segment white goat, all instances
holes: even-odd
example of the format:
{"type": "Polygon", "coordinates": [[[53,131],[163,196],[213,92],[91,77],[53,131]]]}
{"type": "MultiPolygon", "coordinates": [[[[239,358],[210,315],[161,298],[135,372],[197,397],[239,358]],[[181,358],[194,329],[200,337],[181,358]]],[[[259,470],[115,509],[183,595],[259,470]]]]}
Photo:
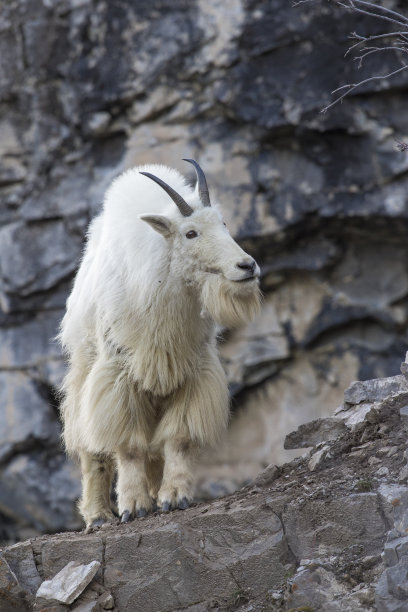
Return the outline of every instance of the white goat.
{"type": "Polygon", "coordinates": [[[227,383],[215,347],[215,321],[224,326],[236,326],[252,317],[259,308],[259,267],[231,238],[217,208],[211,205],[204,173],[194,160],[186,160],[194,165],[198,181],[194,191],[177,171],[161,165],[138,167],[127,171],[117,178],[107,191],[102,212],[90,225],[86,250],[67,304],[67,311],[61,325],[60,340],[69,359],[69,369],[63,385],[62,417],[67,451],[80,457],[83,491],[79,507],[88,528],[114,518],[110,506],[110,490],[114,467],[118,472],[117,488],[118,510],[123,523],[135,516],[143,516],[157,504],[164,512],[176,507],[185,509],[192,498],[192,464],[196,449],[217,441],[227,425],[229,410],[227,383]]]}

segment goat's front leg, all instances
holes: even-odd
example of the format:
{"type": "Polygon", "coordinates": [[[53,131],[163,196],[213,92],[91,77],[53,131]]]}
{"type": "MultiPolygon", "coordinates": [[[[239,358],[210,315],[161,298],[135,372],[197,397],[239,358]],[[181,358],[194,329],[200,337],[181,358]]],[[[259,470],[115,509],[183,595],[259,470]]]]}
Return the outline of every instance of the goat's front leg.
{"type": "Polygon", "coordinates": [[[174,439],[167,439],[164,443],[163,453],[164,457],[163,480],[158,495],[158,504],[164,512],[168,512],[172,508],[177,508],[184,509],[189,506],[193,496],[193,476],[192,472],[194,457],[195,453],[191,441],[184,438],[176,438],[174,439]]]}
{"type": "Polygon", "coordinates": [[[153,502],[148,490],[148,481],[145,466],[146,454],[144,451],[133,449],[120,449],[117,453],[118,478],[117,483],[118,511],[122,522],[127,522],[135,516],[140,517],[145,516],[148,512],[152,510],[153,502]]]}

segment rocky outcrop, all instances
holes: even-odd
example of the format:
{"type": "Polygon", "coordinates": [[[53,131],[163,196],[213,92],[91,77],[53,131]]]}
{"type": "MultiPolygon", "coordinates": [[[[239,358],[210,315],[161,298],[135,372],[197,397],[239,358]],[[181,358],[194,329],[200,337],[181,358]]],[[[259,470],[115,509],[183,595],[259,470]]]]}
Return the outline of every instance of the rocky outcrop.
{"type": "MultiPolygon", "coordinates": [[[[281,462],[297,451],[282,451],[283,437],[300,423],[326,415],[341,402],[342,390],[353,380],[392,375],[408,345],[407,156],[396,151],[394,139],[408,137],[406,106],[407,72],[388,80],[373,82],[324,115],[318,113],[335,87],[356,80],[352,61],[343,60],[350,31],[371,32],[372,20],[346,12],[330,3],[305,3],[295,7],[286,0],[216,0],[131,2],[75,0],[19,0],[2,5],[0,20],[0,312],[0,421],[5,425],[0,432],[0,538],[11,540],[79,526],[74,504],[79,492],[77,468],[65,460],[60,446],[56,391],[64,371],[60,350],[53,340],[81,252],[88,220],[99,210],[106,186],[117,173],[132,165],[155,161],[173,165],[188,173],[180,158],[193,156],[205,168],[213,194],[222,203],[231,233],[261,262],[265,300],[260,318],[244,330],[225,334],[221,347],[236,411],[230,434],[217,455],[208,456],[200,477],[199,495],[204,498],[232,491],[270,462],[281,462]]],[[[394,58],[380,55],[367,65],[370,74],[390,72],[394,58]]]]}
{"type": "Polygon", "coordinates": [[[306,455],[280,467],[269,466],[247,486],[230,496],[207,503],[200,503],[187,510],[155,515],[125,524],[106,525],[91,533],[68,533],[37,538],[5,548],[1,553],[0,576],[0,608],[5,611],[17,609],[96,611],[115,609],[121,612],[186,610],[198,612],[209,610],[310,610],[326,612],[403,612],[408,606],[406,575],[408,564],[408,473],[406,445],[407,432],[408,379],[400,375],[391,378],[355,383],[346,391],[345,401],[335,415],[302,427],[286,439],[287,446],[314,446],[306,455]]]}

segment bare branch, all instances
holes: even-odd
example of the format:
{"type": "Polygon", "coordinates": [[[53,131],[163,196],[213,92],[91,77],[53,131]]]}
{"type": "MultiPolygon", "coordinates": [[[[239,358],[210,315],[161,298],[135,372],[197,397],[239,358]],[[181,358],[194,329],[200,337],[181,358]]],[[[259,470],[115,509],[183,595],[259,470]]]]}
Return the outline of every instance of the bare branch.
{"type": "MultiPolygon", "coordinates": [[[[363,14],[373,18],[395,24],[402,28],[396,31],[365,36],[354,32],[349,37],[356,41],[348,49],[345,54],[345,57],[358,48],[360,54],[354,58],[358,64],[358,68],[362,67],[365,58],[376,53],[387,52],[403,53],[408,54],[408,17],[388,8],[369,0],[329,0],[334,4],[352,12],[363,14]],[[367,46],[368,42],[386,40],[385,46],[367,46]]],[[[385,80],[407,69],[408,64],[404,64],[397,69],[385,75],[376,75],[362,80],[357,83],[352,83],[341,86],[332,92],[332,94],[343,92],[332,102],[323,108],[321,112],[324,113],[330,108],[339,102],[356,89],[367,83],[378,80],[385,80]]],[[[294,0],[294,6],[314,1],[315,0],[294,0]]]]}
{"type": "Polygon", "coordinates": [[[299,5],[307,3],[314,0],[293,0],[292,5],[293,7],[297,7],[299,5]]]}
{"type": "Polygon", "coordinates": [[[401,14],[395,11],[385,7],[381,5],[375,4],[372,2],[367,1],[369,0],[347,0],[351,3],[364,5],[370,8],[372,8],[376,10],[381,10],[386,13],[392,15],[398,19],[396,20],[401,20],[406,22],[408,25],[408,18],[401,14]]]}
{"type": "Polygon", "coordinates": [[[378,52],[385,51],[400,51],[404,53],[408,53],[408,48],[403,47],[395,45],[394,46],[382,47],[366,47],[363,54],[354,58],[353,57],[354,61],[358,62],[358,66],[359,70],[362,67],[364,59],[368,56],[378,52]]]}
{"type": "Polygon", "coordinates": [[[337,98],[331,103],[322,109],[320,112],[324,113],[330,108],[343,99],[348,95],[354,90],[359,87],[369,82],[377,80],[383,80],[393,76],[398,73],[408,68],[408,65],[404,65],[396,70],[388,74],[384,75],[377,75],[363,80],[355,84],[344,85],[333,91],[332,93],[335,93],[345,88],[349,88],[347,91],[337,98]]]}
{"type": "Polygon", "coordinates": [[[360,45],[373,40],[377,40],[391,37],[395,36],[400,37],[408,41],[408,38],[403,35],[408,35],[408,31],[396,31],[398,32],[385,33],[376,35],[364,36],[358,34],[354,31],[349,38],[358,39],[358,42],[349,47],[344,56],[345,57],[355,48],[360,45]]]}
{"type": "MultiPolygon", "coordinates": [[[[407,22],[397,20],[378,13],[371,12],[357,7],[354,3],[359,0],[345,0],[346,3],[336,0],[336,3],[344,8],[351,10],[355,12],[363,14],[383,20],[391,22],[405,28],[407,24],[407,22]]],[[[377,5],[372,5],[378,8],[384,8],[377,5]]]]}
{"type": "Polygon", "coordinates": [[[400,141],[395,138],[394,139],[397,143],[397,145],[396,145],[399,151],[402,152],[408,151],[408,144],[400,141]]]}

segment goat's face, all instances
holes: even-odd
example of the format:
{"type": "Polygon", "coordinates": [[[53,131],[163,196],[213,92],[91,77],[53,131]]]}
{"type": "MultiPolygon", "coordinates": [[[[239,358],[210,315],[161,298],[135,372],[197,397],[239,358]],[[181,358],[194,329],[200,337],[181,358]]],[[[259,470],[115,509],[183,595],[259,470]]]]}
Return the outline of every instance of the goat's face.
{"type": "MultiPolygon", "coordinates": [[[[199,291],[203,308],[208,311],[215,320],[222,325],[231,326],[239,325],[253,316],[259,308],[260,297],[259,286],[260,270],[255,260],[244,251],[232,238],[217,208],[203,203],[203,198],[195,194],[188,202],[182,200],[182,218],[172,219],[162,215],[141,215],[141,219],[148,223],[168,241],[169,248],[171,272],[199,291]]],[[[175,193],[170,193],[173,200],[175,193]]]]}
{"type": "Polygon", "coordinates": [[[145,215],[140,217],[167,238],[171,244],[172,260],[173,269],[188,282],[199,282],[207,275],[219,275],[233,285],[237,284],[242,288],[246,286],[252,287],[258,284],[259,274],[259,268],[254,259],[242,250],[231,236],[219,212],[214,207],[209,208],[201,208],[185,219],[178,223],[162,216],[158,220],[157,216],[145,215]]]}

